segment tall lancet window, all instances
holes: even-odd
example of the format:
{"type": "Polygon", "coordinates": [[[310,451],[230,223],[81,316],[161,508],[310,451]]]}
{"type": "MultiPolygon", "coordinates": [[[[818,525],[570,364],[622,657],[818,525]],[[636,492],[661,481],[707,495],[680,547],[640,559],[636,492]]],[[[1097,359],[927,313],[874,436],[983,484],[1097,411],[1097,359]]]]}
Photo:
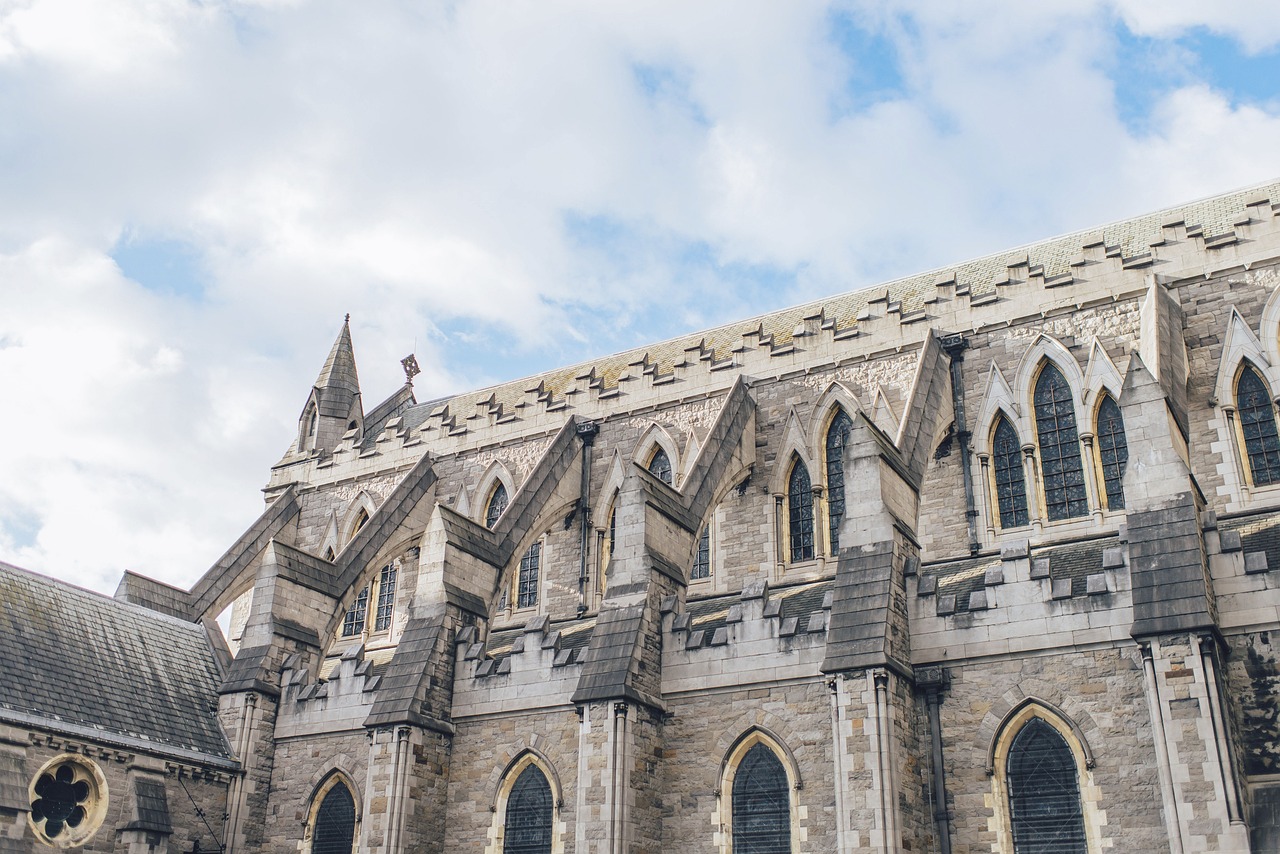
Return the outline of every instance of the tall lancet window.
{"type": "Polygon", "coordinates": [[[649,471],[665,483],[669,485],[673,485],[673,471],[671,461],[669,456],[664,449],[658,447],[654,452],[649,462],[647,467],[649,471]]]}
{"type": "Polygon", "coordinates": [[[814,521],[812,488],[809,473],[803,462],[797,457],[793,463],[788,482],[788,512],[790,547],[790,558],[792,562],[811,561],[815,557],[814,544],[814,521]]]}
{"type": "Polygon", "coordinates": [[[508,494],[504,484],[500,480],[492,490],[486,507],[485,522],[487,527],[492,528],[506,509],[509,503],[508,494]]]}
{"type": "Polygon", "coordinates": [[[839,528],[845,514],[844,453],[852,425],[850,417],[842,409],[837,411],[826,434],[826,462],[828,515],[831,552],[836,555],[839,551],[839,528]]]}
{"type": "Polygon", "coordinates": [[[735,771],[732,789],[732,837],[734,854],[791,854],[790,804],[790,789],[785,769],[776,754],[763,743],[757,743],[748,750],[735,771]]]}
{"type": "Polygon", "coordinates": [[[1237,383],[1237,405],[1240,428],[1243,438],[1252,482],[1257,487],[1280,482],[1280,438],[1277,434],[1275,406],[1267,386],[1254,367],[1246,363],[1241,370],[1237,383]]]}
{"type": "Polygon", "coordinates": [[[535,764],[529,764],[522,772],[512,787],[506,804],[503,850],[504,854],[550,854],[552,845],[553,799],[550,785],[544,773],[535,764]]]}
{"type": "Polygon", "coordinates": [[[1088,515],[1088,504],[1082,459],[1071,388],[1057,367],[1047,362],[1043,367],[1037,380],[1034,393],[1035,417],[1045,497],[1045,508],[1048,519],[1054,521],[1088,515]]]}
{"type": "Polygon", "coordinates": [[[1113,510],[1124,509],[1123,476],[1128,458],[1127,444],[1121,412],[1115,400],[1108,394],[1104,394],[1098,408],[1096,439],[1107,508],[1113,510]]]}
{"type": "Polygon", "coordinates": [[[1029,523],[1025,478],[1022,462],[1021,444],[1015,430],[1006,417],[1000,415],[993,434],[992,457],[997,501],[1001,528],[1010,528],[1023,526],[1029,523]]]}
{"type": "Polygon", "coordinates": [[[343,782],[337,780],[325,793],[315,814],[311,850],[312,854],[350,854],[353,850],[356,819],[354,799],[351,792],[343,782]]]}
{"type": "Polygon", "coordinates": [[[1075,757],[1067,743],[1054,727],[1038,717],[1032,717],[1018,732],[1009,748],[1006,777],[1015,854],[1087,854],[1087,846],[1075,757]]]}

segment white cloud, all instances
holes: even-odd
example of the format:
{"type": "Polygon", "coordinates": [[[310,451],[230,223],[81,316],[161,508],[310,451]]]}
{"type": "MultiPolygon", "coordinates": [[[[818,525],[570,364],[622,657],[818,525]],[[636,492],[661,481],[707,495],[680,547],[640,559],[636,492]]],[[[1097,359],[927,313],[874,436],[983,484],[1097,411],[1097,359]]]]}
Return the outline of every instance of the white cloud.
{"type": "Polygon", "coordinates": [[[1192,80],[1155,105],[1141,134],[1121,122],[1110,72],[1116,17],[1156,38],[1210,25],[1259,50],[1272,26],[1264,19],[1251,34],[1230,9],[1214,25],[1183,5],[976,2],[608,4],[564,2],[359,3],[0,0],[0,363],[0,395],[22,414],[0,425],[0,557],[107,589],[127,566],[185,584],[209,565],[257,512],[268,466],[279,457],[343,313],[351,311],[367,406],[400,384],[398,359],[417,346],[420,398],[521,373],[524,361],[608,350],[624,341],[725,320],[1269,177],[1278,117],[1258,107],[1241,108],[1192,80]],[[871,27],[900,54],[899,85],[857,111],[846,87],[862,57],[844,55],[827,37],[837,11],[871,27]],[[195,296],[128,280],[107,257],[121,237],[192,246],[206,278],[195,296]],[[796,273],[785,286],[732,278],[749,265],[796,273]],[[602,245],[592,225],[618,235],[602,245]],[[638,68],[660,83],[647,92],[638,68]]]}

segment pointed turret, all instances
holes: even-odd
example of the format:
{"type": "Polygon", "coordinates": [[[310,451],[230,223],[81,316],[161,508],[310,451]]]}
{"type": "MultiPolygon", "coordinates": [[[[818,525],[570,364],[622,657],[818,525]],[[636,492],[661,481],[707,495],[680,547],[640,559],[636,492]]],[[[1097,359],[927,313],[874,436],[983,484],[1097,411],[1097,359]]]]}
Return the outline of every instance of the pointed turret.
{"type": "Polygon", "coordinates": [[[349,430],[362,431],[364,418],[358,377],[347,314],[341,330],[315,383],[299,421],[298,451],[305,452],[317,450],[330,454],[349,430]]]}

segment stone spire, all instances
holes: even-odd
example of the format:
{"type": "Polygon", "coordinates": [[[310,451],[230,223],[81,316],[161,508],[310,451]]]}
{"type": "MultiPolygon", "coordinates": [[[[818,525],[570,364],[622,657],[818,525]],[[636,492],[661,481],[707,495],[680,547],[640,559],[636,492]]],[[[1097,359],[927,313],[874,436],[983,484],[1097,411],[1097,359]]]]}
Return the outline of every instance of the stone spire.
{"type": "Polygon", "coordinates": [[[360,389],[347,314],[340,332],[318,376],[300,419],[298,447],[302,452],[317,449],[327,453],[333,451],[346,433],[350,430],[363,431],[363,413],[360,389]]]}

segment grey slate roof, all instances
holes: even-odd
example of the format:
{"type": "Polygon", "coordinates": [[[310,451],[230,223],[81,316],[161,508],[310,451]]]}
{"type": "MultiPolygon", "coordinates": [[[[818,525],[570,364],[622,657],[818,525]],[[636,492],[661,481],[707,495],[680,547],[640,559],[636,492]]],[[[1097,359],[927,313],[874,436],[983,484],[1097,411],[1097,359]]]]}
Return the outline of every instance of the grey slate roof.
{"type": "Polygon", "coordinates": [[[192,753],[223,760],[230,759],[229,747],[217,721],[217,689],[220,677],[214,652],[202,626],[112,599],[0,562],[0,712],[0,719],[45,726],[92,738],[94,733],[138,746],[153,745],[158,752],[192,753]]]}

